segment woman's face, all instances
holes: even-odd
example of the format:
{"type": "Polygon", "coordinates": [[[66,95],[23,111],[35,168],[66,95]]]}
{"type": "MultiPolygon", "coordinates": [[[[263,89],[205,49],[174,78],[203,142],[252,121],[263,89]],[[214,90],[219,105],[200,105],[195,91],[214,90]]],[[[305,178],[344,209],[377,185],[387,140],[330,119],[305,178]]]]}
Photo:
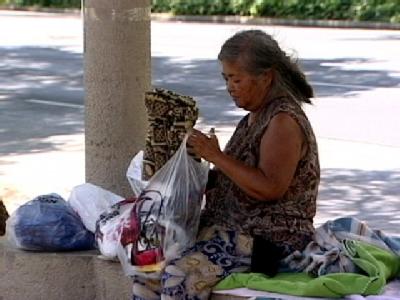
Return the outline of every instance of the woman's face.
{"type": "Polygon", "coordinates": [[[266,71],[259,75],[253,75],[247,72],[242,66],[240,59],[236,61],[221,61],[222,67],[222,75],[226,83],[227,90],[237,106],[251,112],[256,112],[263,104],[271,83],[271,72],[266,71]]]}

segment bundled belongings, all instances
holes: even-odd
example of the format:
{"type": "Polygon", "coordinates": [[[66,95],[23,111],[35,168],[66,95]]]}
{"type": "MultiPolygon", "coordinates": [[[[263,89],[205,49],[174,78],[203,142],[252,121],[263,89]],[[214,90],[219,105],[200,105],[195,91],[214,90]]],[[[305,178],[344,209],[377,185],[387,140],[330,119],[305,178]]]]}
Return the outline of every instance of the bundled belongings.
{"type": "Polygon", "coordinates": [[[9,215],[3,202],[1,198],[0,201],[0,236],[4,235],[6,230],[6,220],[8,219],[9,215]]]}
{"type": "Polygon", "coordinates": [[[198,117],[198,109],[193,97],[180,95],[171,91],[159,88],[150,91],[145,93],[145,103],[148,114],[149,126],[146,141],[146,145],[143,160],[143,180],[147,180],[168,161],[177,150],[188,130],[194,126],[198,117]]]}
{"type": "MultiPolygon", "coordinates": [[[[201,204],[208,176],[209,166],[207,162],[199,162],[188,154],[185,137],[178,150],[172,157],[148,182],[138,186],[145,186],[134,198],[130,198],[113,205],[109,210],[101,215],[96,225],[96,240],[103,255],[111,258],[117,255],[122,265],[126,275],[131,276],[138,274],[157,279],[164,264],[179,255],[194,243],[197,233],[200,217],[201,204]]],[[[141,181],[140,173],[131,170],[130,181],[141,181]]],[[[138,167],[140,163],[134,163],[138,167]]]]}
{"type": "Polygon", "coordinates": [[[94,234],[87,230],[78,215],[68,204],[62,197],[56,194],[50,194],[46,195],[41,195],[21,206],[13,213],[7,221],[7,236],[9,241],[18,248],[26,250],[47,251],[58,251],[85,250],[94,249],[95,243],[94,234]]]}

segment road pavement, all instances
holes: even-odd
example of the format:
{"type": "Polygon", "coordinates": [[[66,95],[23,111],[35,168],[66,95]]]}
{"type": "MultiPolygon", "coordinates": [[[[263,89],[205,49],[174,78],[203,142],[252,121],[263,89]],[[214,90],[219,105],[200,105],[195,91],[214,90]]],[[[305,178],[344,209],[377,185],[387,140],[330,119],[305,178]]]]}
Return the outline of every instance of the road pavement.
{"type": "MultiPolygon", "coordinates": [[[[400,110],[399,94],[400,90],[400,31],[292,27],[170,22],[152,21],[152,84],[196,97],[200,110],[198,128],[206,130],[212,126],[216,128],[221,144],[225,144],[235,125],[243,114],[230,100],[226,93],[216,56],[223,41],[240,29],[259,28],[273,34],[288,53],[296,56],[316,91],[314,105],[305,107],[316,133],[319,145],[322,175],[316,223],[343,216],[353,216],[366,221],[374,228],[380,228],[391,234],[399,234],[400,217],[398,213],[400,206],[400,140],[398,114],[400,110]]],[[[72,187],[84,182],[84,109],[82,20],[79,15],[0,11],[0,34],[0,196],[12,212],[17,206],[39,194],[55,192],[67,197],[72,187]]]]}

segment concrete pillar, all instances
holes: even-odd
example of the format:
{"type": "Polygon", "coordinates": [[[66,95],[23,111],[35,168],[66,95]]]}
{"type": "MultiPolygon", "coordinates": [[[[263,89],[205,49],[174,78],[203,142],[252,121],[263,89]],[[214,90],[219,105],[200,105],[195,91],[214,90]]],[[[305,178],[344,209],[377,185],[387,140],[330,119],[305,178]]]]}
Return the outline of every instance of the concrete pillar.
{"type": "Polygon", "coordinates": [[[144,149],[144,144],[147,125],[147,117],[143,99],[144,91],[148,90],[151,84],[150,19],[150,0],[84,0],[83,4],[84,26],[85,110],[86,181],[97,185],[125,197],[133,194],[132,193],[125,175],[130,161],[139,150],[144,149]]]}

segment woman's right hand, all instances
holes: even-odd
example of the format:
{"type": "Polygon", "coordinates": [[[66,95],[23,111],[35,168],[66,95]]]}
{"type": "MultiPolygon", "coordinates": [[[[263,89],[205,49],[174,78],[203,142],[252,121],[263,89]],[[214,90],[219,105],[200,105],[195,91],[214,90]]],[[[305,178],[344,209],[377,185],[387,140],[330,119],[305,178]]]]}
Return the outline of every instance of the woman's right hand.
{"type": "Polygon", "coordinates": [[[200,131],[193,129],[187,140],[189,147],[194,154],[201,157],[209,162],[214,163],[217,158],[222,154],[217,137],[213,134],[208,136],[200,131]]]}

